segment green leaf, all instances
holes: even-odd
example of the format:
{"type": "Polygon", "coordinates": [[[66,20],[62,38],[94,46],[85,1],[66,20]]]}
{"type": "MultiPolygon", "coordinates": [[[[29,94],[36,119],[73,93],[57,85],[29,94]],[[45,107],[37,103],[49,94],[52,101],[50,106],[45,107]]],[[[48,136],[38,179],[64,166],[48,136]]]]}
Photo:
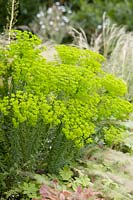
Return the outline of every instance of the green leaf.
{"type": "Polygon", "coordinates": [[[71,177],[72,177],[73,173],[69,167],[67,166],[65,166],[62,170],[61,169],[59,173],[60,175],[62,180],[66,181],[70,181],[71,177]]]}

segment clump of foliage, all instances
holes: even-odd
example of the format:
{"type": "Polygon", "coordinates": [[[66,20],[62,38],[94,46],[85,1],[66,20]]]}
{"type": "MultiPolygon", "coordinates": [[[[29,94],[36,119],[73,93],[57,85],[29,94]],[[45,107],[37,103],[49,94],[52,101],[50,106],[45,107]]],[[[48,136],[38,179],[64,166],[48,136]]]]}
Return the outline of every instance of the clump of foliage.
{"type": "MultiPolygon", "coordinates": [[[[42,185],[41,189],[40,190],[41,197],[40,200],[44,200],[47,199],[52,200],[52,199],[56,200],[60,200],[64,199],[69,200],[77,200],[81,199],[84,200],[93,199],[95,198],[96,200],[96,196],[100,193],[96,192],[93,192],[92,189],[88,189],[88,188],[83,189],[80,187],[77,188],[77,191],[73,192],[68,191],[64,190],[65,191],[59,191],[55,188],[52,188],[46,185],[42,185]]],[[[38,200],[34,198],[33,198],[33,200],[38,200]]],[[[97,198],[97,200],[99,199],[99,200],[102,198],[97,198]]]]}
{"type": "Polygon", "coordinates": [[[15,32],[11,37],[15,39],[7,46],[0,48],[0,118],[0,166],[1,188],[4,181],[7,185],[15,180],[15,173],[11,177],[9,174],[14,172],[13,169],[29,170],[34,170],[42,164],[44,169],[45,163],[49,172],[56,172],[73,158],[78,149],[88,143],[97,143],[101,140],[110,145],[119,143],[123,137],[122,131],[125,129],[115,122],[127,119],[129,114],[133,109],[132,105],[123,98],[126,92],[126,86],[122,80],[118,79],[113,76],[106,73],[101,69],[101,63],[104,59],[100,54],[87,50],[81,50],[77,48],[62,45],[56,47],[58,54],[58,58],[51,63],[41,56],[41,50],[37,47],[40,43],[39,39],[35,36],[26,32],[15,32]]]}
{"type": "MultiPolygon", "coordinates": [[[[43,175],[37,175],[37,173],[34,177],[35,180],[31,182],[31,181],[28,183],[24,182],[18,189],[18,191],[21,191],[22,196],[24,196],[28,198],[32,198],[32,200],[43,200],[48,199],[53,200],[60,200],[64,199],[73,200],[84,199],[82,200],[95,199],[100,200],[101,199],[102,200],[102,194],[103,193],[94,191],[92,187],[88,186],[86,179],[86,177],[81,179],[82,185],[79,181],[76,187],[73,187],[73,182],[71,186],[69,182],[70,181],[62,182],[62,181],[58,179],[58,177],[53,175],[53,178],[51,175],[51,178],[47,176],[43,175]],[[83,182],[82,179],[86,180],[83,182]],[[86,181],[86,184],[84,184],[85,182],[86,181]]],[[[68,171],[70,170],[68,167],[68,171]]],[[[80,176],[79,179],[80,181],[80,176]]]]}
{"type": "Polygon", "coordinates": [[[68,35],[70,22],[69,17],[70,19],[71,10],[67,8],[58,2],[57,2],[47,9],[46,6],[44,6],[40,7],[40,9],[37,15],[30,25],[32,31],[38,35],[41,39],[45,41],[50,40],[56,41],[56,43],[61,43],[66,36],[68,35]]]}

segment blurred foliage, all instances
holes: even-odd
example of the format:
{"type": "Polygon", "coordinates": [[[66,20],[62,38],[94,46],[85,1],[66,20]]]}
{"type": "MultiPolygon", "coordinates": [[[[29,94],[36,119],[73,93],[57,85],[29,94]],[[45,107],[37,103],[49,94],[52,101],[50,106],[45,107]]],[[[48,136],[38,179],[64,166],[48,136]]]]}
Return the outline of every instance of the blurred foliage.
{"type": "Polygon", "coordinates": [[[52,40],[57,43],[62,43],[64,38],[67,37],[69,30],[70,21],[69,18],[72,11],[68,8],[67,8],[58,2],[57,2],[47,9],[45,5],[41,7],[40,8],[38,13],[34,20],[29,25],[32,31],[40,37],[43,41],[52,40]]]}
{"type": "MultiPolygon", "coordinates": [[[[18,12],[17,25],[28,25],[32,20],[37,13],[39,9],[39,6],[41,2],[41,0],[32,0],[32,4],[30,0],[16,0],[18,1],[15,1],[19,3],[18,12]]],[[[10,13],[8,13],[9,7],[9,2],[10,2],[12,1],[8,0],[5,2],[5,0],[0,0],[0,31],[4,31],[2,30],[6,27],[7,23],[7,18],[9,14],[10,16],[10,13]]]]}
{"type": "Polygon", "coordinates": [[[6,26],[6,22],[7,12],[6,7],[5,0],[0,0],[0,31],[2,31],[4,26],[6,26]]]}
{"type": "Polygon", "coordinates": [[[28,25],[29,23],[37,13],[39,9],[39,6],[41,2],[41,0],[32,0],[32,4],[30,0],[18,0],[20,1],[19,12],[18,21],[18,25],[20,24],[24,25],[22,24],[28,25]]]}
{"type": "MultiPolygon", "coordinates": [[[[77,28],[81,27],[85,32],[89,40],[92,33],[94,33],[96,28],[99,28],[100,31],[102,27],[102,16],[105,11],[107,15],[114,23],[118,23],[120,25],[126,25],[128,29],[129,30],[133,30],[133,22],[132,17],[133,5],[133,1],[131,0],[109,0],[111,1],[105,0],[78,0],[80,1],[75,0],[69,1],[71,0],[62,0],[58,1],[52,0],[32,0],[32,4],[30,0],[21,0],[19,4],[19,11],[17,23],[16,26],[22,25],[26,25],[28,26],[36,17],[37,13],[39,13],[39,9],[43,9],[43,7],[46,7],[46,10],[52,7],[54,3],[59,3],[66,8],[69,8],[72,12],[72,16],[68,19],[70,20],[70,24],[75,28],[77,28]]],[[[5,25],[6,27],[7,19],[6,21],[7,11],[7,7],[8,7],[4,0],[0,0],[0,25],[1,31],[5,25]]],[[[46,16],[46,11],[45,14],[46,16]]]]}
{"type": "MultiPolygon", "coordinates": [[[[79,27],[81,27],[85,32],[90,39],[91,34],[96,31],[94,30],[97,28],[101,29],[102,27],[102,18],[104,11],[110,19],[115,23],[117,23],[120,25],[126,25],[128,29],[129,30],[133,30],[133,22],[132,17],[133,5],[133,1],[127,0],[126,1],[120,0],[110,0],[112,1],[104,0],[95,0],[91,1],[83,0],[79,0],[77,4],[78,9],[75,10],[72,17],[73,25],[78,28],[79,27]]],[[[74,6],[73,9],[74,10],[74,6]]]]}

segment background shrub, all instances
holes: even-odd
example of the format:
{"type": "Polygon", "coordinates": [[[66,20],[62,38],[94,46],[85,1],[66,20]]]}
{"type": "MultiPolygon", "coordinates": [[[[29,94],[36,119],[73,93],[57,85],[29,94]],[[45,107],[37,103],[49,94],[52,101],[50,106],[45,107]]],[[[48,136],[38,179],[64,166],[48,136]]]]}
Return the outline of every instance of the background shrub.
{"type": "MultiPolygon", "coordinates": [[[[69,21],[69,24],[75,28],[81,27],[85,32],[89,42],[91,37],[92,33],[94,33],[97,27],[101,32],[102,28],[102,17],[104,12],[106,12],[108,17],[115,23],[119,25],[126,25],[129,31],[133,30],[132,14],[133,6],[133,2],[130,0],[123,1],[123,0],[78,0],[80,1],[72,0],[61,0],[57,1],[53,0],[33,0],[32,3],[28,0],[20,0],[22,1],[15,0],[16,4],[20,3],[16,12],[18,12],[16,23],[17,28],[21,30],[28,30],[30,25],[31,30],[36,34],[40,35],[41,37],[44,36],[44,39],[52,35],[52,39],[54,38],[58,42],[62,42],[62,39],[58,40],[60,39],[55,34],[61,32],[61,38],[64,37],[63,41],[67,42],[71,42],[71,37],[65,36],[69,33],[66,28],[68,26],[59,26],[60,22],[64,23],[62,16],[59,20],[62,9],[64,13],[66,16],[68,9],[72,15],[69,15],[67,21],[69,21]],[[55,3],[59,5],[60,3],[60,10],[55,9],[55,3]],[[54,7],[53,15],[48,14],[52,7],[54,7]],[[36,16],[39,15],[42,14],[41,19],[36,16]],[[52,26],[50,24],[52,20],[52,26]],[[52,32],[54,28],[55,32],[52,32]],[[52,18],[54,14],[54,19],[52,18]],[[45,23],[45,28],[43,27],[45,23]],[[59,32],[56,30],[59,29],[59,32]]],[[[5,0],[1,0],[0,3],[0,31],[1,33],[10,21],[6,19],[11,15],[10,9],[12,0],[8,0],[5,4],[5,0]]],[[[66,22],[65,25],[69,25],[66,22]]]]}
{"type": "Polygon", "coordinates": [[[104,0],[94,0],[90,1],[86,0],[81,0],[74,4],[74,0],[73,3],[74,5],[77,4],[77,8],[74,12],[74,6],[73,7],[73,13],[72,18],[71,18],[75,28],[77,28],[81,27],[85,32],[88,37],[88,38],[90,42],[90,37],[95,31],[98,27],[101,31],[102,29],[102,17],[104,12],[105,12],[112,22],[117,24],[120,25],[126,25],[129,31],[130,30],[131,32],[133,25],[131,18],[133,6],[133,2],[129,0],[125,1],[121,0],[110,0],[112,1],[104,0]]]}
{"type": "Polygon", "coordinates": [[[67,7],[64,6],[58,2],[57,2],[48,8],[47,9],[46,5],[40,7],[39,11],[37,15],[34,19],[29,25],[32,31],[40,37],[43,41],[52,40],[57,43],[62,43],[65,38],[68,37],[70,22],[70,15],[72,11],[67,7]]]}

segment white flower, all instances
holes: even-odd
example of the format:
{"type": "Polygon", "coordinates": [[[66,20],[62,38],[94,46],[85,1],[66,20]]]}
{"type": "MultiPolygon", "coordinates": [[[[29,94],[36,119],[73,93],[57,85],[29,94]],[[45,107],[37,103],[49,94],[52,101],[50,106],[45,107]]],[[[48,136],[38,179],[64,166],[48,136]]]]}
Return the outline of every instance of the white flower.
{"type": "Polygon", "coordinates": [[[98,25],[97,28],[100,29],[102,28],[102,25],[98,25]]]}
{"type": "Polygon", "coordinates": [[[40,13],[38,13],[37,16],[39,19],[41,17],[40,13]]]}
{"type": "Polygon", "coordinates": [[[53,21],[51,21],[48,23],[52,26],[54,24],[53,21]]]}
{"type": "Polygon", "coordinates": [[[45,29],[45,25],[42,25],[41,28],[44,29],[45,29]]]}
{"type": "Polygon", "coordinates": [[[60,5],[60,2],[56,2],[55,5],[58,6],[60,5]]]}
{"type": "Polygon", "coordinates": [[[72,11],[70,10],[68,10],[68,14],[72,14],[72,11]]]}
{"type": "Polygon", "coordinates": [[[40,11],[37,15],[38,19],[39,18],[44,16],[44,12],[42,11],[40,11]]]}
{"type": "Polygon", "coordinates": [[[69,21],[69,20],[66,16],[62,16],[63,21],[66,23],[70,22],[69,21]]]}
{"type": "Polygon", "coordinates": [[[48,8],[47,13],[50,14],[52,13],[52,8],[48,8]]]}
{"type": "Polygon", "coordinates": [[[41,18],[42,17],[44,16],[44,12],[42,10],[40,13],[41,18]]]}
{"type": "Polygon", "coordinates": [[[64,6],[60,6],[59,9],[60,10],[63,12],[66,12],[66,10],[64,6]]]}

